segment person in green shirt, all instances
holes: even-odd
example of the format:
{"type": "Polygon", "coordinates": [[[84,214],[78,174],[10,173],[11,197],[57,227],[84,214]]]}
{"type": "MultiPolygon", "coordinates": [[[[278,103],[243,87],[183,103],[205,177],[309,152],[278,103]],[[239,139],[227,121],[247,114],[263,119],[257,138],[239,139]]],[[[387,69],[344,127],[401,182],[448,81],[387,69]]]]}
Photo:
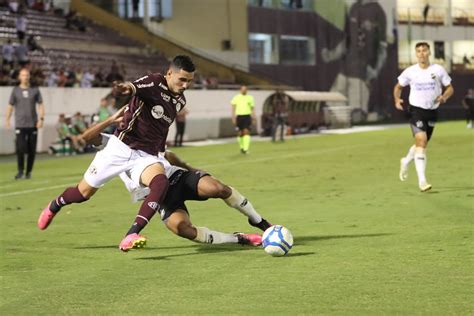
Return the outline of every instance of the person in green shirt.
{"type": "Polygon", "coordinates": [[[238,141],[240,148],[241,154],[247,154],[250,144],[250,129],[253,122],[255,125],[256,119],[254,107],[254,100],[253,96],[247,94],[247,86],[241,86],[239,94],[235,95],[231,101],[232,109],[232,122],[236,127],[237,132],[238,130],[238,141]]]}

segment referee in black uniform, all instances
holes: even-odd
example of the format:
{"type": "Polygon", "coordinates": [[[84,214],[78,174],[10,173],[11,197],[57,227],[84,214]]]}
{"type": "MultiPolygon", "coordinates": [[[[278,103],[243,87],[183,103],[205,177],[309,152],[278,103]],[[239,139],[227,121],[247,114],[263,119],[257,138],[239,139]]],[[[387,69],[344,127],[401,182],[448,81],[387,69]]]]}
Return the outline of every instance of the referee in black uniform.
{"type": "Polygon", "coordinates": [[[35,158],[38,128],[42,128],[44,119],[44,106],[41,94],[38,88],[30,86],[30,72],[26,69],[22,69],[19,74],[20,85],[14,88],[11,94],[9,104],[7,108],[6,119],[6,127],[10,129],[10,121],[13,111],[15,112],[15,123],[16,147],[18,171],[14,179],[20,179],[24,177],[30,180],[35,158]],[[24,157],[27,153],[27,159],[26,174],[24,174],[24,157]],[[38,104],[38,112],[36,107],[38,104]]]}

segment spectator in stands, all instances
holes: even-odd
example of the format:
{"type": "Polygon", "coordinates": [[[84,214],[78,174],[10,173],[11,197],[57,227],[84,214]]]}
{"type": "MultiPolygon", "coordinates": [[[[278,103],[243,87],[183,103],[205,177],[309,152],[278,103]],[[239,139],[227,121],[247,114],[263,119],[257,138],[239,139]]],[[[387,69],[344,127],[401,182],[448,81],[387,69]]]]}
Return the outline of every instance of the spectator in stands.
{"type": "Polygon", "coordinates": [[[37,51],[39,51],[44,54],[45,52],[42,46],[40,46],[36,40],[35,36],[31,35],[29,35],[27,39],[27,46],[30,52],[37,51]]]}
{"type": "Polygon", "coordinates": [[[115,81],[123,81],[124,79],[122,75],[120,74],[118,65],[117,64],[115,60],[113,60],[112,63],[110,71],[106,78],[107,83],[111,84],[115,81]]]}
{"type": "Polygon", "coordinates": [[[91,88],[93,84],[95,77],[91,70],[89,69],[88,69],[83,73],[82,78],[80,84],[81,88],[91,88]]]}
{"type": "Polygon", "coordinates": [[[467,126],[469,129],[473,128],[474,112],[474,89],[469,89],[467,94],[465,97],[462,102],[463,106],[466,110],[466,114],[467,126]]]}
{"type": "Polygon", "coordinates": [[[105,79],[104,81],[104,76],[103,72],[102,67],[99,67],[96,73],[95,74],[95,80],[93,82],[93,86],[96,87],[102,87],[104,85],[105,79]]]}
{"type": "Polygon", "coordinates": [[[83,76],[83,72],[81,67],[80,66],[76,66],[75,68],[76,80],[74,84],[74,87],[80,87],[83,76]]]}
{"type": "Polygon", "coordinates": [[[19,5],[18,0],[10,0],[8,3],[9,8],[11,13],[17,13],[19,10],[19,5]]]}
{"type": "Polygon", "coordinates": [[[58,85],[59,77],[57,73],[57,69],[55,67],[50,73],[48,76],[47,80],[47,86],[50,87],[58,87],[58,85]]]}
{"type": "Polygon", "coordinates": [[[288,97],[282,90],[278,89],[272,98],[271,104],[272,108],[273,119],[272,132],[272,141],[275,142],[276,140],[276,133],[278,128],[280,128],[280,141],[284,142],[285,127],[287,116],[288,103],[289,103],[288,97]]]}
{"type": "Polygon", "coordinates": [[[31,82],[33,86],[43,86],[45,81],[45,76],[40,66],[36,65],[32,65],[30,70],[31,74],[31,82]]]}
{"type": "Polygon", "coordinates": [[[176,123],[176,132],[174,144],[175,147],[181,147],[182,145],[186,122],[186,115],[189,113],[186,107],[182,109],[182,110],[178,112],[175,119],[176,123]]]}
{"type": "Polygon", "coordinates": [[[139,4],[140,0],[132,0],[132,17],[134,18],[138,18],[139,16],[139,4]]]}
{"type": "Polygon", "coordinates": [[[67,75],[64,69],[62,67],[59,71],[58,76],[58,87],[65,87],[68,79],[67,80],[67,75]]]}
{"type": "Polygon", "coordinates": [[[71,68],[73,69],[67,71],[67,73],[66,78],[67,76],[66,85],[64,86],[69,87],[73,87],[77,80],[76,73],[74,68],[71,68]]]}
{"type": "Polygon", "coordinates": [[[5,65],[7,64],[11,67],[13,67],[13,55],[15,50],[12,44],[12,43],[11,39],[8,39],[6,44],[3,45],[2,50],[2,55],[3,63],[1,64],[5,65]]]}
{"type": "MultiPolygon", "coordinates": [[[[98,118],[98,122],[102,122],[104,121],[114,113],[115,113],[115,111],[111,105],[109,104],[109,100],[105,98],[102,98],[100,102],[100,107],[98,113],[97,112],[98,118]]],[[[115,126],[113,125],[104,130],[105,133],[111,133],[115,130],[115,126]]]]}
{"type": "Polygon", "coordinates": [[[66,28],[71,30],[76,29],[82,32],[86,32],[86,26],[85,21],[80,14],[73,10],[72,10],[65,16],[66,20],[66,28]]]}
{"type": "Polygon", "coordinates": [[[27,19],[25,15],[21,14],[16,18],[16,27],[18,39],[19,39],[21,43],[25,37],[27,29],[27,19]]]}
{"type": "Polygon", "coordinates": [[[16,44],[15,51],[15,53],[18,63],[23,67],[29,64],[28,52],[28,48],[27,47],[24,43],[24,40],[20,40],[20,41],[17,46],[16,44]]]}

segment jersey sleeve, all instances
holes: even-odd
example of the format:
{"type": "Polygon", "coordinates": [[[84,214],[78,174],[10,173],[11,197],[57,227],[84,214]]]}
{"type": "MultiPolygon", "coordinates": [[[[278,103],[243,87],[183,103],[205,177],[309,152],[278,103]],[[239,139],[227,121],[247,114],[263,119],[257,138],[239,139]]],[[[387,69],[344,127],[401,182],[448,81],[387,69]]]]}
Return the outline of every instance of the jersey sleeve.
{"type": "Polygon", "coordinates": [[[37,89],[37,93],[35,97],[36,98],[35,102],[40,104],[44,102],[43,101],[41,93],[39,89],[37,89]]]}
{"type": "Polygon", "coordinates": [[[153,89],[155,86],[157,77],[153,75],[146,75],[134,81],[129,83],[131,85],[133,93],[132,94],[144,99],[149,98],[153,95],[153,89]]]}
{"type": "Polygon", "coordinates": [[[441,68],[440,73],[440,79],[443,86],[447,86],[451,84],[452,79],[443,67],[439,67],[441,68]]]}
{"type": "Polygon", "coordinates": [[[237,96],[234,96],[231,101],[231,105],[236,106],[237,104],[237,96]]]}
{"type": "Polygon", "coordinates": [[[14,88],[11,94],[10,98],[9,103],[14,106],[16,105],[16,95],[15,91],[16,89],[14,88]]]}
{"type": "Polygon", "coordinates": [[[254,97],[252,95],[249,99],[249,106],[253,109],[255,105],[254,97]]]}
{"type": "Polygon", "coordinates": [[[400,86],[404,87],[410,84],[411,80],[410,79],[408,68],[402,72],[398,78],[398,82],[400,85],[400,86]]]}

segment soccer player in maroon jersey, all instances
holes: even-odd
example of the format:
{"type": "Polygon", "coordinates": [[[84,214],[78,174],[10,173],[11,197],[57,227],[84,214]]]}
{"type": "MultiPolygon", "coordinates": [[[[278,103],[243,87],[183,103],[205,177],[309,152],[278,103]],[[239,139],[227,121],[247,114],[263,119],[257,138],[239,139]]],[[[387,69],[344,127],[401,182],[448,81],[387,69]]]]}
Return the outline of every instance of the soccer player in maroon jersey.
{"type": "Polygon", "coordinates": [[[132,82],[123,83],[116,86],[116,90],[121,94],[133,96],[124,113],[123,119],[116,131],[103,150],[99,151],[77,186],[68,188],[60,195],[56,199],[52,200],[42,212],[38,220],[38,227],[43,230],[47,228],[55,216],[63,206],[73,203],[81,203],[87,201],[103,185],[111,179],[123,172],[128,172],[133,180],[150,188],[150,193],[143,202],[133,224],[120,244],[119,248],[124,251],[131,249],[143,238],[138,234],[146,226],[157,210],[159,210],[168,190],[169,183],[164,170],[170,166],[164,156],[166,141],[169,129],[179,111],[183,109],[186,104],[186,100],[183,94],[194,77],[195,66],[188,56],[180,55],[175,57],[171,63],[166,75],[157,73],[144,76],[132,82]]]}

